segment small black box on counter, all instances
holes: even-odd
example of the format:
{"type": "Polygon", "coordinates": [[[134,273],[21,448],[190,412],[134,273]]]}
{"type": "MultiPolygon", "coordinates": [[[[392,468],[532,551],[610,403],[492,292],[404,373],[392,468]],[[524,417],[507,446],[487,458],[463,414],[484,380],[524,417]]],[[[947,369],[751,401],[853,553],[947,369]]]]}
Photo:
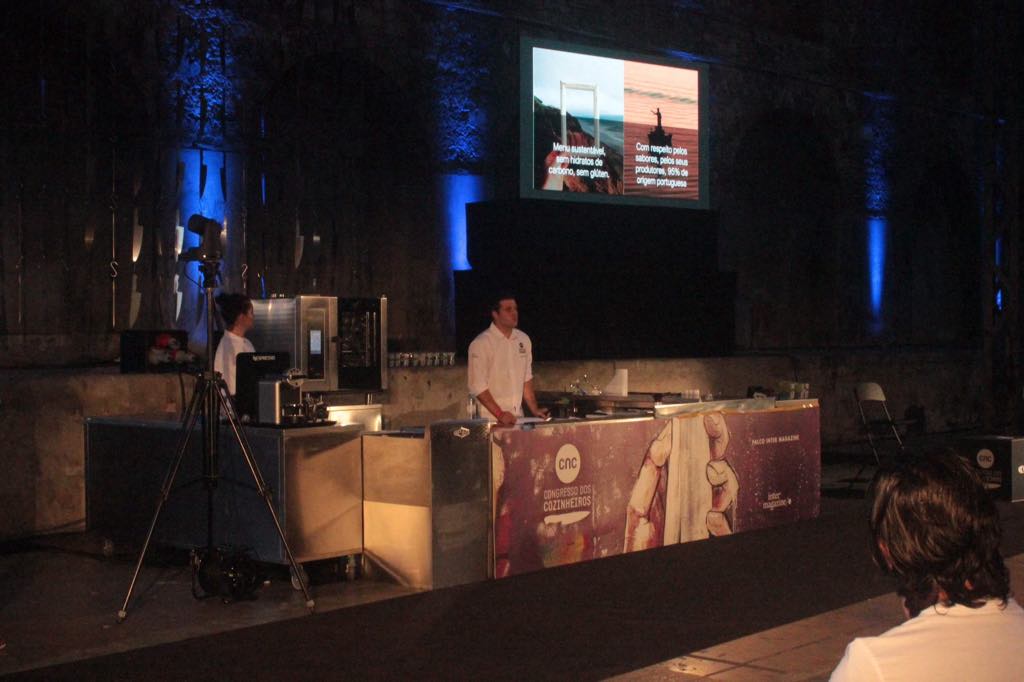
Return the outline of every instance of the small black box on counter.
{"type": "Polygon", "coordinates": [[[1012,501],[1024,501],[1024,436],[983,435],[962,437],[956,443],[960,455],[966,458],[979,474],[988,489],[1000,498],[1012,501]]]}
{"type": "MultiPolygon", "coordinates": [[[[253,421],[257,421],[261,413],[260,396],[260,384],[262,380],[285,375],[291,367],[290,353],[286,352],[246,352],[236,355],[236,379],[235,404],[239,414],[249,416],[253,421]]],[[[277,418],[270,423],[279,423],[277,418]]]]}
{"type": "Polygon", "coordinates": [[[120,373],[136,373],[177,371],[190,364],[196,359],[187,349],[187,331],[176,330],[126,330],[120,334],[120,373]]]}

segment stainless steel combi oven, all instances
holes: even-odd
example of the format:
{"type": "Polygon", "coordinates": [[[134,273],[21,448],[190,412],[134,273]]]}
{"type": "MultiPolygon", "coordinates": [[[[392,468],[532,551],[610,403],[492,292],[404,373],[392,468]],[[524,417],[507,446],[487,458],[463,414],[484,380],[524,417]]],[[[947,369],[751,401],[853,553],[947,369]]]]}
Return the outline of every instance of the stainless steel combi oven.
{"type": "Polygon", "coordinates": [[[388,330],[388,300],[386,295],[374,298],[341,298],[338,304],[339,333],[339,388],[369,391],[388,390],[387,338],[388,330]]]}
{"type": "Polygon", "coordinates": [[[256,350],[263,352],[289,352],[295,366],[307,376],[302,385],[303,391],[330,391],[338,389],[338,349],[336,341],[338,332],[338,298],[331,296],[301,295],[287,298],[256,299],[252,301],[254,311],[255,325],[248,335],[256,350]]]}
{"type": "Polygon", "coordinates": [[[255,323],[248,336],[258,352],[288,352],[294,366],[307,375],[302,387],[303,392],[320,392],[347,389],[366,391],[379,391],[388,389],[387,345],[388,323],[388,301],[386,296],[371,298],[339,298],[334,296],[301,295],[292,297],[253,300],[255,323]]]}

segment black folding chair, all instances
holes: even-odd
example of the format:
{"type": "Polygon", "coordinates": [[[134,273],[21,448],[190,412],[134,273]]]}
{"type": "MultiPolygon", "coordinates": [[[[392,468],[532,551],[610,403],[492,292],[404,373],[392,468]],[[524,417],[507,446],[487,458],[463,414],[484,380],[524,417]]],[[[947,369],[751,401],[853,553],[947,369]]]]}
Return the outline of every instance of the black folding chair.
{"type": "MultiPolygon", "coordinates": [[[[885,394],[881,386],[875,382],[863,382],[857,384],[854,389],[855,398],[857,403],[863,431],[877,465],[881,465],[880,447],[887,441],[894,441],[896,445],[897,455],[904,450],[904,441],[899,432],[897,424],[889,410],[885,394]]],[[[864,463],[851,482],[858,480],[860,475],[868,464],[864,463]]]]}

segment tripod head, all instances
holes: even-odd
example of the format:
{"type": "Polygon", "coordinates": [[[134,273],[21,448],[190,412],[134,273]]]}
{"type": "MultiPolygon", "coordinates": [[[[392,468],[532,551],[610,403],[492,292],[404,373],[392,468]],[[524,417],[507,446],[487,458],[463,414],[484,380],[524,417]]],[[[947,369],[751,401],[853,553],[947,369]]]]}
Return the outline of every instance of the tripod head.
{"type": "Polygon", "coordinates": [[[193,214],[187,221],[187,230],[201,237],[200,244],[183,252],[180,258],[185,261],[198,261],[200,271],[203,277],[202,284],[205,294],[205,305],[207,340],[207,354],[206,377],[214,379],[213,316],[214,312],[213,291],[216,287],[223,251],[223,233],[221,224],[215,220],[199,214],[193,214]]]}
{"type": "Polygon", "coordinates": [[[203,277],[202,286],[203,290],[212,291],[217,287],[217,280],[219,276],[220,260],[216,259],[208,259],[204,258],[199,260],[199,270],[203,277]]]}

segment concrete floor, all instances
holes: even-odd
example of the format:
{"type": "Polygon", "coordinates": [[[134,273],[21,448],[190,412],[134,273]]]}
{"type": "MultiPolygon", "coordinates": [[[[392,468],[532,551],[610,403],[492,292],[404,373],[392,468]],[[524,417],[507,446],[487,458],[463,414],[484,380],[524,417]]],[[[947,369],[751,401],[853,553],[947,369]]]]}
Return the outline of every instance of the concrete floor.
{"type": "MultiPolygon", "coordinates": [[[[302,616],[306,613],[302,592],[294,589],[286,569],[280,568],[260,591],[258,599],[225,605],[217,598],[196,601],[191,595],[191,572],[181,556],[163,558],[151,552],[136,587],[126,621],[118,625],[116,617],[127,593],[135,558],[134,552],[105,544],[103,538],[83,533],[34,539],[32,543],[10,546],[0,556],[0,638],[7,644],[0,652],[0,675],[302,616]]],[[[694,652],[681,651],[676,658],[620,677],[625,680],[678,680],[702,678],[740,680],[825,680],[853,636],[879,633],[901,622],[896,595],[888,595],[694,652]]],[[[309,566],[318,612],[411,594],[410,589],[367,577],[347,581],[339,564],[323,562],[309,566]]],[[[833,495],[848,488],[847,481],[859,466],[855,463],[838,463],[823,468],[823,493],[833,495]]],[[[1016,585],[1024,579],[1024,555],[1008,561],[1016,585]]]]}
{"type": "MultiPolygon", "coordinates": [[[[286,568],[275,568],[255,599],[224,604],[218,597],[196,600],[192,597],[192,575],[185,556],[158,558],[154,566],[147,558],[127,611],[127,619],[121,624],[116,620],[127,593],[134,567],[134,556],[124,552],[105,557],[102,538],[87,533],[39,539],[29,546],[0,555],[0,636],[7,644],[0,652],[0,675],[45,666],[303,616],[307,613],[302,592],[294,589],[286,568]]],[[[414,591],[391,583],[367,579],[344,580],[344,571],[330,572],[327,562],[320,562],[319,572],[309,569],[318,613],[408,594],[414,591]]]]}

